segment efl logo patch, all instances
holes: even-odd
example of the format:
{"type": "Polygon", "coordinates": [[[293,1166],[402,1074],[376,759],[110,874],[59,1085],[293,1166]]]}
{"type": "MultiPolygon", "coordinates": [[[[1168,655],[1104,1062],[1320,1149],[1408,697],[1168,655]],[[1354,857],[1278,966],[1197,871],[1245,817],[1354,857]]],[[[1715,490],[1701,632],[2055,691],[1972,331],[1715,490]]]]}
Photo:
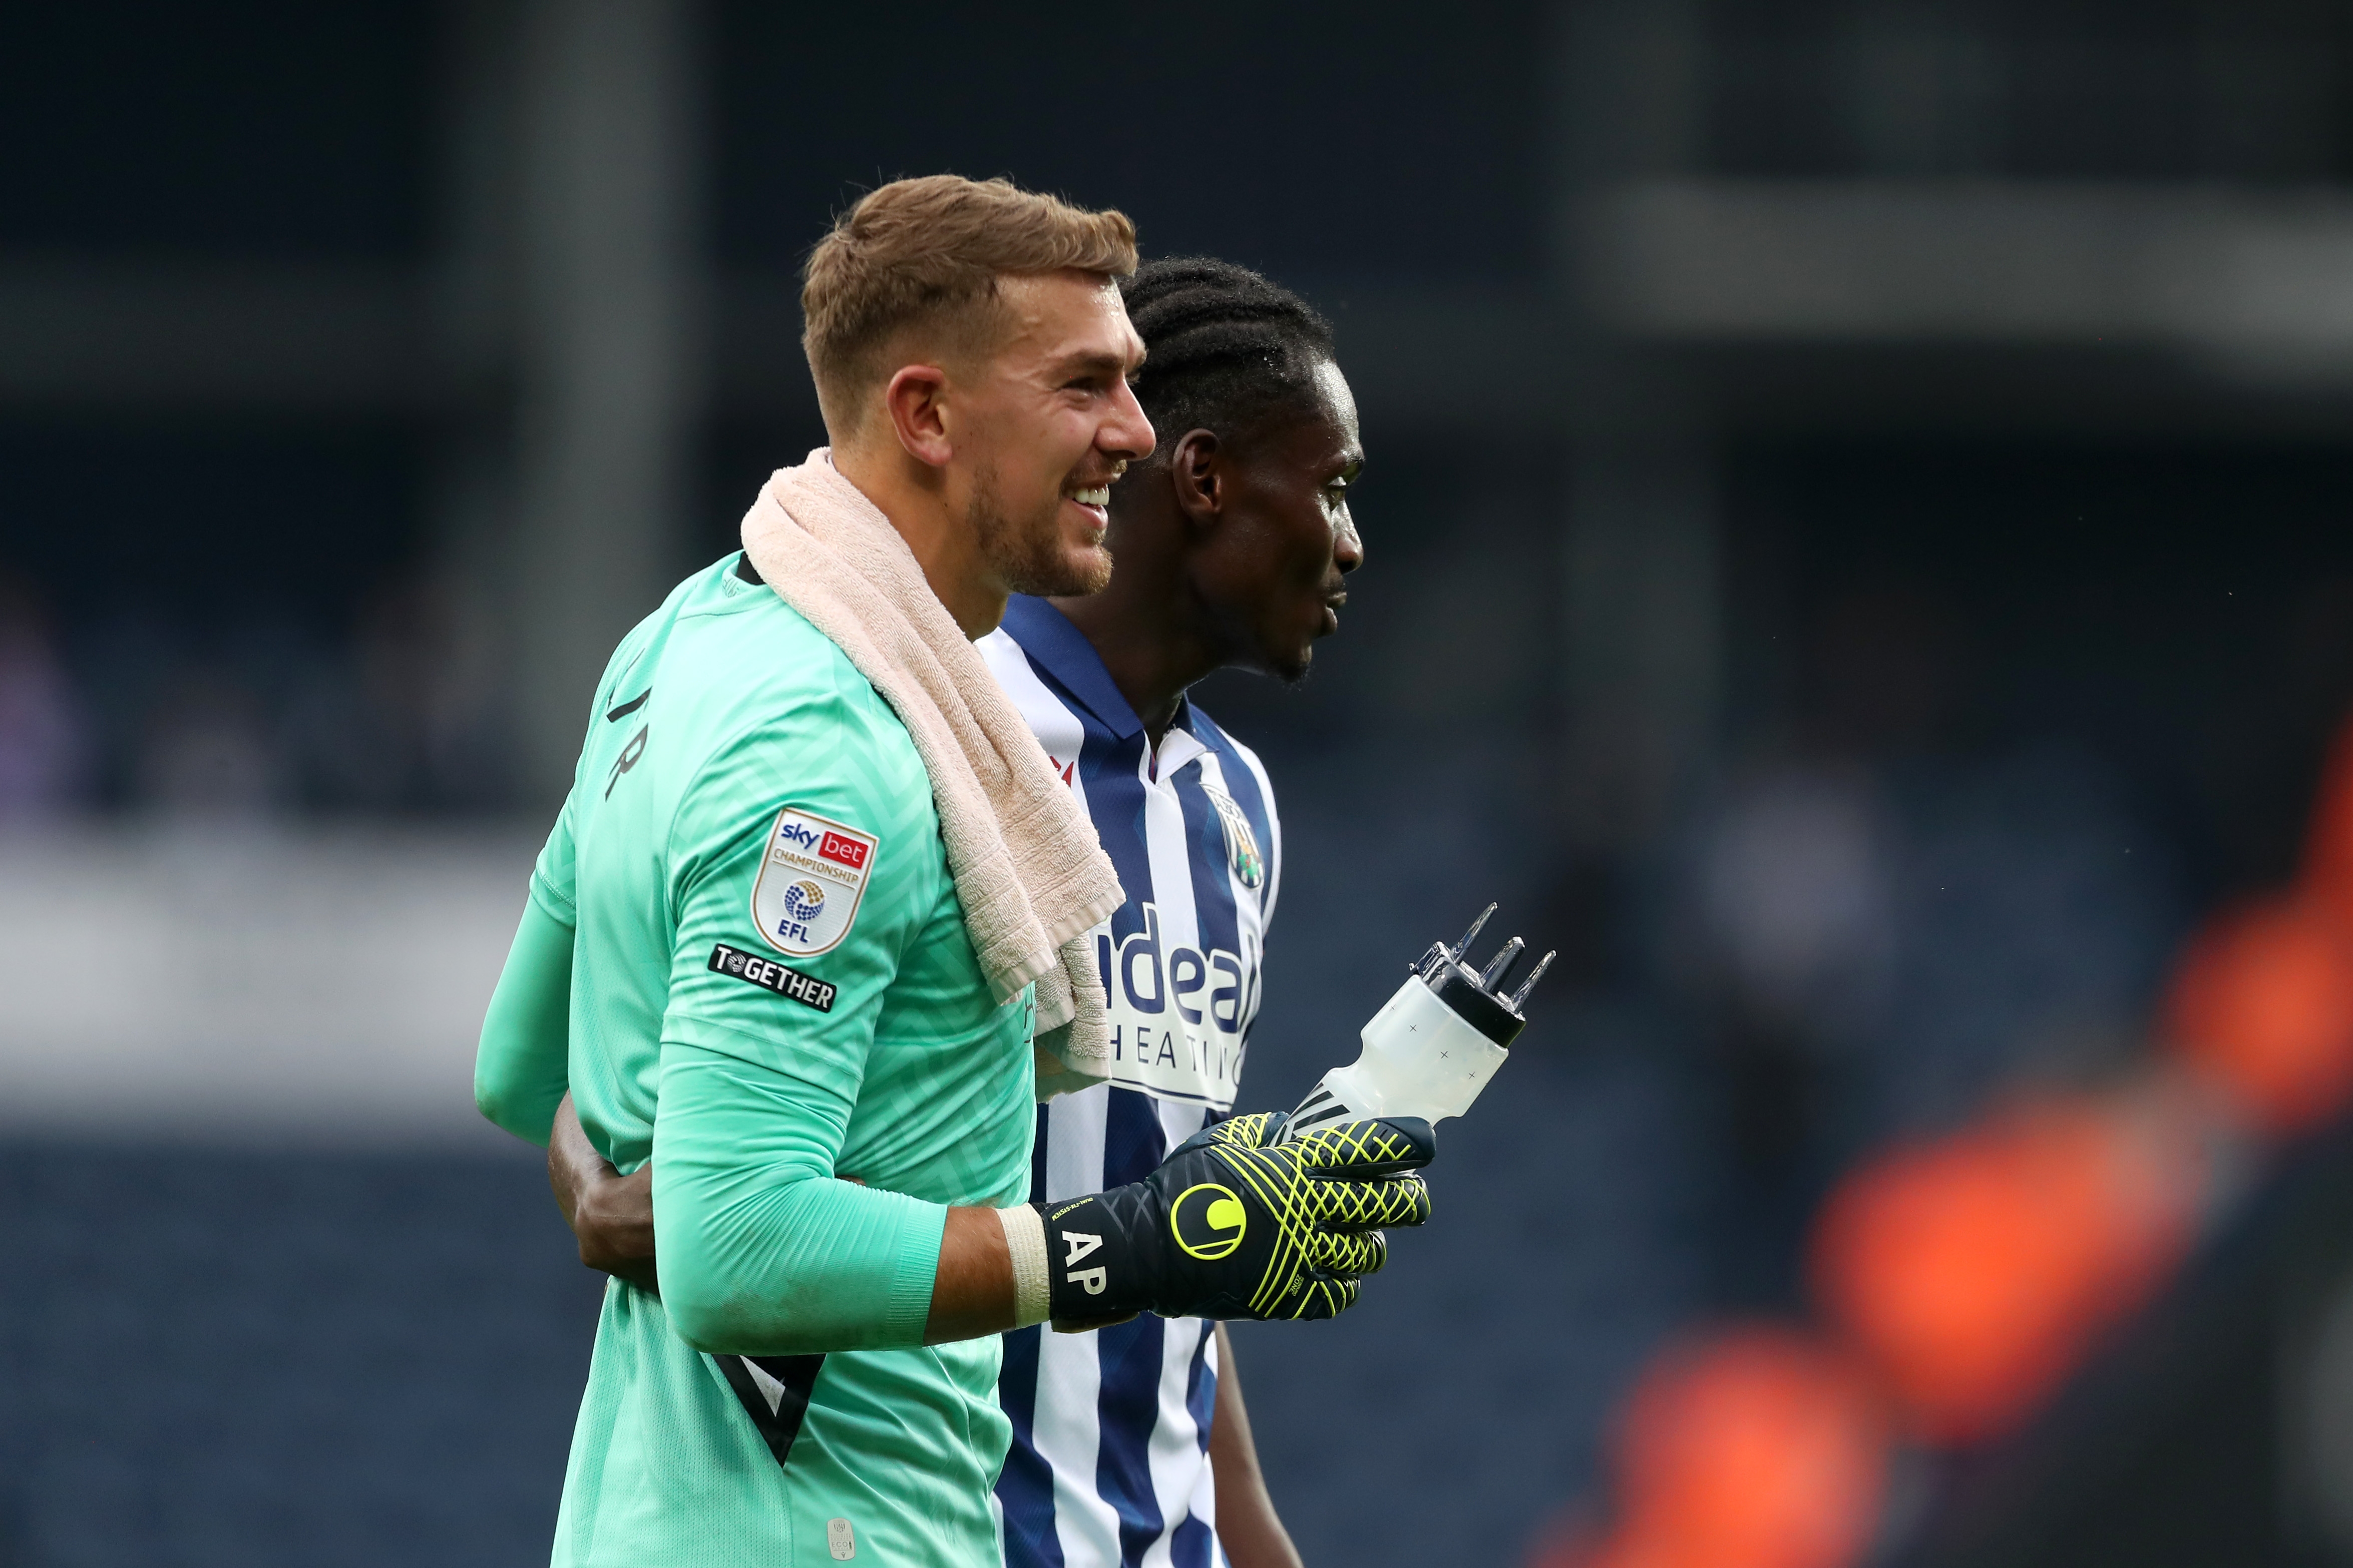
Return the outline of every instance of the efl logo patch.
{"type": "Polygon", "coordinates": [[[715,945],[707,966],[712,973],[730,974],[823,1013],[829,1012],[838,991],[835,986],[753,953],[723,943],[715,945]]]}
{"type": "Polygon", "coordinates": [[[752,895],[752,912],[761,937],[772,946],[793,956],[808,957],[829,951],[848,936],[871,873],[878,839],[849,826],[787,806],[780,813],[769,837],[762,867],[752,895]]]}

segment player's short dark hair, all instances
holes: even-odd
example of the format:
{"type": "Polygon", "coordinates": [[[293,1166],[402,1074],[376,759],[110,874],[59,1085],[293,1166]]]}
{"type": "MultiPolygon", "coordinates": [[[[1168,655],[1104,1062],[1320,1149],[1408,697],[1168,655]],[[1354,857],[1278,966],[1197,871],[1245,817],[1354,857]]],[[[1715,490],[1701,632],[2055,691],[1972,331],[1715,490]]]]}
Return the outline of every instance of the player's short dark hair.
{"type": "Polygon", "coordinates": [[[1314,396],[1315,367],[1335,355],[1331,324],[1297,294],[1241,266],[1209,258],[1186,257],[1147,261],[1121,284],[1129,315],[1148,353],[1134,382],[1135,394],[1158,436],[1163,455],[1190,429],[1208,429],[1225,441],[1240,440],[1273,414],[1304,405],[1314,396]]]}

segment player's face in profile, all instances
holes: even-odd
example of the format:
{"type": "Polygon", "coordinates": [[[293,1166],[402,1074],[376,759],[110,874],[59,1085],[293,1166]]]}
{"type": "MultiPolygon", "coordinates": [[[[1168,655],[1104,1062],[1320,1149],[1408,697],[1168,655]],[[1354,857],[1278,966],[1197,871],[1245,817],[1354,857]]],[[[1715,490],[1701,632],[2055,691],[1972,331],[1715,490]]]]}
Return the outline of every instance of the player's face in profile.
{"type": "Polygon", "coordinates": [[[1243,652],[1258,668],[1289,682],[1303,679],[1312,661],[1314,641],[1338,630],[1338,610],[1345,602],[1344,575],[1362,563],[1365,552],[1350,511],[1349,494],[1364,462],[1356,406],[1349,386],[1336,364],[1327,361],[1316,368],[1314,403],[1304,414],[1258,435],[1233,473],[1236,490],[1229,509],[1229,521],[1221,577],[1235,589],[1228,603],[1246,609],[1250,647],[1243,652]]]}
{"type": "Polygon", "coordinates": [[[988,566],[1004,587],[1033,595],[1091,595],[1109,581],[1108,488],[1127,463],[1151,454],[1154,433],[1127,382],[1145,355],[1115,285],[1092,275],[1071,272],[1003,279],[1000,293],[1014,325],[995,356],[965,379],[955,444],[959,459],[970,464],[965,511],[988,566]]]}

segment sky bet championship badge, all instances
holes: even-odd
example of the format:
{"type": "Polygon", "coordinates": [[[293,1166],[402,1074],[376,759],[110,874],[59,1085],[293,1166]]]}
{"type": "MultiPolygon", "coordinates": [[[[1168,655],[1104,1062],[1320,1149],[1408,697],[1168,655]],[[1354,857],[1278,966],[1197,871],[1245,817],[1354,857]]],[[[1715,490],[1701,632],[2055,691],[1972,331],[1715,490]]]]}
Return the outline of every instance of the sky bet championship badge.
{"type": "Polygon", "coordinates": [[[772,946],[792,956],[809,957],[829,951],[848,936],[870,875],[879,842],[873,836],[788,806],[778,815],[753,893],[753,915],[763,938],[772,946]]]}

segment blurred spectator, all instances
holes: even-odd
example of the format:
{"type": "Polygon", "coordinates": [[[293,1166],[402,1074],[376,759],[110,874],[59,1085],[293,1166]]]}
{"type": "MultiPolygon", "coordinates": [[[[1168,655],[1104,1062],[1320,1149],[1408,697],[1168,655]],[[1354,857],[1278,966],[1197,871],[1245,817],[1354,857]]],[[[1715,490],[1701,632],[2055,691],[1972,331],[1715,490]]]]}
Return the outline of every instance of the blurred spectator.
{"type": "Polygon", "coordinates": [[[1818,1049],[1854,1038],[1883,1016],[1895,954],[1894,942],[1899,832],[1873,780],[1861,770],[1790,764],[1763,772],[1727,798],[1701,852],[1696,894],[1702,921],[1731,992],[1753,1026],[1803,1040],[1818,1049]]]}
{"type": "MultiPolygon", "coordinates": [[[[508,801],[511,780],[499,726],[499,673],[487,628],[439,579],[398,575],[364,599],[348,630],[309,621],[294,610],[249,615],[229,629],[196,627],[145,605],[127,605],[87,628],[77,643],[75,667],[100,722],[89,726],[85,795],[136,809],[251,816],[299,811],[457,812],[495,809],[508,801]]],[[[50,673],[70,712],[79,710],[54,659],[50,673]]]]}
{"type": "Polygon", "coordinates": [[[292,699],[290,718],[292,742],[312,801],[331,807],[401,810],[479,808],[501,803],[509,782],[497,722],[498,674],[486,629],[458,591],[439,577],[402,576],[372,594],[361,608],[347,656],[316,662],[292,699]]]}
{"type": "Polygon", "coordinates": [[[0,819],[20,819],[51,813],[82,803],[87,784],[88,728],[52,641],[47,619],[29,587],[13,575],[0,574],[0,819]]]}
{"type": "Polygon", "coordinates": [[[1711,1015],[1733,1128],[1727,1222],[1728,1294],[1736,1304],[1788,1304],[1795,1299],[1797,1247],[1808,1216],[1838,1168],[1880,1136],[1952,1126],[1997,1086],[2021,1073],[2072,1078],[2109,1064],[2129,1047],[2179,928],[2168,857],[2141,832],[2102,763],[2075,747],[1985,744],[1971,734],[1972,642],[1947,605],[1910,584],[1862,583],[1840,595],[1818,624],[1791,742],[1736,777],[1700,815],[1684,842],[1669,923],[1669,966],[1711,1015]]]}
{"type": "Polygon", "coordinates": [[[199,665],[185,670],[167,685],[146,718],[134,767],[135,799],[141,805],[170,815],[250,817],[282,808],[288,802],[288,780],[282,754],[259,697],[234,675],[217,667],[199,665]]]}

